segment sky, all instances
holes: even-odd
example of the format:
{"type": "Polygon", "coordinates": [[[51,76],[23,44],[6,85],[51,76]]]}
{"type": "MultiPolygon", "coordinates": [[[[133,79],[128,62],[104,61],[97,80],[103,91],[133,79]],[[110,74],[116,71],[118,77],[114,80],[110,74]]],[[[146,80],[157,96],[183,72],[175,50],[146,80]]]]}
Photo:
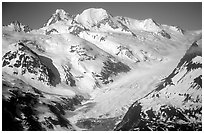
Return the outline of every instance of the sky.
{"type": "Polygon", "coordinates": [[[102,8],[114,16],[123,16],[132,18],[140,20],[150,18],[154,19],[157,22],[161,24],[174,25],[179,26],[186,30],[200,30],[202,27],[202,2],[65,2],[67,3],[59,2],[15,2],[2,2],[2,25],[9,25],[12,21],[17,20],[22,23],[29,26],[33,29],[37,29],[43,26],[55,11],[57,9],[63,9],[70,14],[80,14],[84,10],[90,8],[102,8]]]}

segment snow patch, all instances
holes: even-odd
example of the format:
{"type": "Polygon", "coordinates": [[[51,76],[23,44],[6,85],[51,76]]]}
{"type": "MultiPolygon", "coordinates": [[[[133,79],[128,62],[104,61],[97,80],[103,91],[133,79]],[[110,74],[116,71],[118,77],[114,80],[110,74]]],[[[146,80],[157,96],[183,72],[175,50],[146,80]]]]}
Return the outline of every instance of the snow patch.
{"type": "Polygon", "coordinates": [[[200,56],[196,56],[196,57],[192,59],[192,62],[196,64],[202,64],[202,57],[200,56]]]}

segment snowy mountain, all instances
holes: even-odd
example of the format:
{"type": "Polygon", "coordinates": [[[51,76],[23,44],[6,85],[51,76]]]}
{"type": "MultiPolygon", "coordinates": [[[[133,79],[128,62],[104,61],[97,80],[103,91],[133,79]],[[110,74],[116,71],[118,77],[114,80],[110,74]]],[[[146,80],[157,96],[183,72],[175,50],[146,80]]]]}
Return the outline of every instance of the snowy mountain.
{"type": "Polygon", "coordinates": [[[200,46],[195,41],[190,48],[189,48],[184,56],[180,61],[177,66],[170,75],[163,80],[156,88],[156,89],[151,92],[142,98],[133,103],[127,112],[123,119],[117,126],[114,130],[161,130],[165,131],[170,130],[202,130],[202,50],[200,46]]]}
{"type": "Polygon", "coordinates": [[[32,30],[28,27],[30,26],[24,25],[21,23],[17,21],[13,21],[12,23],[11,21],[11,24],[7,26],[3,26],[3,30],[5,28],[8,30],[19,32],[28,32],[32,30]]]}
{"type": "Polygon", "coordinates": [[[62,9],[57,9],[55,13],[51,16],[51,19],[50,17],[46,24],[44,24],[44,26],[48,26],[59,21],[67,21],[72,18],[71,17],[71,16],[62,9]]]}
{"type": "MultiPolygon", "coordinates": [[[[129,114],[140,115],[134,114],[135,110],[133,106],[137,104],[145,108],[140,112],[152,109],[155,116],[161,115],[154,111],[163,108],[172,108],[181,112],[185,110],[192,112],[192,110],[201,108],[201,88],[202,75],[201,71],[202,61],[201,43],[202,35],[202,31],[187,31],[182,29],[177,26],[170,26],[158,23],[152,19],[138,20],[132,18],[113,16],[108,12],[101,8],[89,8],[79,14],[73,15],[66,12],[62,9],[57,9],[45,23],[43,27],[31,30],[26,26],[16,21],[7,26],[3,26],[2,31],[2,96],[3,104],[2,108],[3,116],[3,130],[114,130],[136,130],[141,128],[136,124],[140,119],[135,120],[130,120],[129,114]],[[167,96],[168,105],[162,98],[167,96]],[[180,103],[174,104],[179,99],[180,103]]],[[[199,113],[191,118],[185,116],[188,120],[184,122],[195,121],[189,125],[196,124],[196,128],[189,128],[192,130],[200,130],[200,116],[203,114],[199,113]]],[[[168,116],[165,121],[158,120],[168,125],[168,116]]],[[[152,121],[144,117],[146,123],[152,121]]],[[[179,127],[178,130],[185,130],[179,127]]],[[[151,128],[153,131],[158,129],[151,128]]],[[[180,123],[180,116],[178,120],[180,123]]]]}

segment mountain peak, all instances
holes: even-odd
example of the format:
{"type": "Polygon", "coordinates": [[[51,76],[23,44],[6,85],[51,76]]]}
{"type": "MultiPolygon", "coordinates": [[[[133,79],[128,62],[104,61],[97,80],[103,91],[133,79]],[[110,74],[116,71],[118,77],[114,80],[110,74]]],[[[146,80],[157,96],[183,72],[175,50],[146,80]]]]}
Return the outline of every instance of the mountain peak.
{"type": "Polygon", "coordinates": [[[56,21],[67,20],[69,19],[69,13],[66,12],[62,9],[57,9],[54,14],[52,14],[51,18],[48,20],[46,24],[44,24],[44,26],[48,26],[52,24],[58,22],[56,21]]]}
{"type": "Polygon", "coordinates": [[[17,20],[13,21],[8,25],[4,27],[7,27],[13,31],[19,32],[24,31],[22,32],[27,32],[31,31],[31,28],[28,28],[30,27],[21,23],[17,20]]]}
{"type": "Polygon", "coordinates": [[[92,14],[100,14],[107,15],[108,14],[106,10],[102,8],[87,8],[89,9],[85,9],[82,13],[82,14],[88,12],[92,14]]]}
{"type": "Polygon", "coordinates": [[[66,10],[61,9],[57,9],[55,12],[55,14],[60,14],[58,15],[62,16],[70,14],[65,11],[66,10]]]}
{"type": "Polygon", "coordinates": [[[152,24],[157,26],[161,25],[159,24],[154,20],[152,18],[148,18],[144,20],[145,23],[152,24]]]}
{"type": "Polygon", "coordinates": [[[101,8],[91,8],[84,10],[82,13],[77,16],[77,21],[84,25],[86,27],[94,26],[95,25],[102,20],[103,20],[110,17],[111,16],[105,9],[101,8]]]}
{"type": "Polygon", "coordinates": [[[22,25],[21,24],[18,20],[13,20],[15,21],[11,22],[11,24],[18,26],[22,25]]]}
{"type": "Polygon", "coordinates": [[[151,18],[147,18],[149,19],[142,20],[140,23],[140,26],[145,30],[154,32],[158,32],[161,31],[160,24],[159,24],[151,18]]]}

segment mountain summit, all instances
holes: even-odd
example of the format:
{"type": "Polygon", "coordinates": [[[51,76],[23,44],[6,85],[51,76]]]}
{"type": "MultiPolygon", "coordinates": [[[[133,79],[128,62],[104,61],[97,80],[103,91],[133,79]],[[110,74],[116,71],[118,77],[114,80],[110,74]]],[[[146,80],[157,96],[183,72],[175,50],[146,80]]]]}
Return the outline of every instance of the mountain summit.
{"type": "Polygon", "coordinates": [[[103,20],[106,19],[110,18],[110,16],[107,12],[107,11],[101,8],[92,8],[84,10],[81,14],[79,14],[76,18],[77,22],[81,23],[83,25],[88,28],[89,26],[89,28],[94,26],[96,25],[103,20]]]}
{"type": "Polygon", "coordinates": [[[202,87],[202,31],[190,31],[184,30],[176,26],[171,26],[158,23],[152,19],[139,20],[122,16],[113,16],[105,10],[101,8],[89,8],[78,14],[72,15],[66,12],[62,9],[58,9],[53,13],[44,26],[38,29],[28,30],[26,26],[16,21],[7,26],[3,26],[2,31],[2,129],[7,131],[14,130],[23,130],[27,131],[34,130],[58,130],[88,130],[92,131],[101,130],[183,130],[191,130],[193,131],[202,129],[202,97],[201,93],[202,87]]]}
{"type": "Polygon", "coordinates": [[[63,21],[69,20],[70,16],[68,12],[67,14],[63,9],[57,9],[54,14],[52,14],[51,18],[48,20],[46,24],[44,24],[44,26],[48,26],[58,21],[62,21],[65,20],[63,21]]]}
{"type": "Polygon", "coordinates": [[[31,28],[28,26],[23,24],[16,20],[12,22],[11,21],[10,25],[2,27],[4,28],[8,28],[8,30],[10,30],[18,32],[27,32],[31,31],[31,28]]]}

